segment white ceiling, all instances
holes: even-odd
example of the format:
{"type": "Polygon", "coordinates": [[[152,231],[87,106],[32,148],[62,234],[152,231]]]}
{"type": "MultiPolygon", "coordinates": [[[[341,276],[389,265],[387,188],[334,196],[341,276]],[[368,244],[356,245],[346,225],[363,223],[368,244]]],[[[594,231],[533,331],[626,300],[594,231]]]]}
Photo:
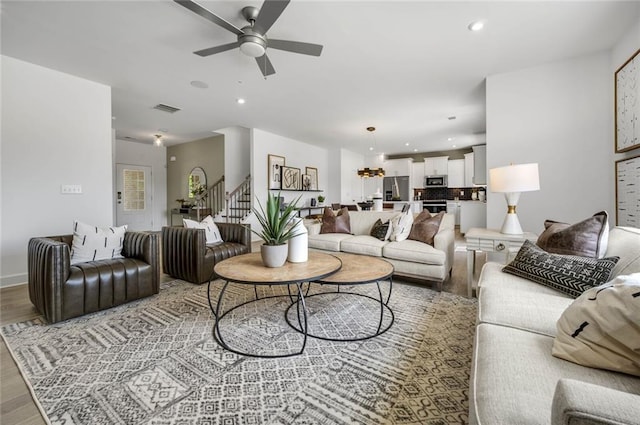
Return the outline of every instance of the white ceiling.
{"type": "MultiPolygon", "coordinates": [[[[230,126],[255,127],[290,138],[329,147],[341,146],[364,154],[373,140],[379,153],[393,154],[451,149],[454,143],[459,148],[483,142],[485,129],[485,80],[486,76],[609,49],[640,16],[639,2],[591,1],[551,2],[316,1],[292,0],[267,36],[325,45],[320,58],[275,50],[267,52],[277,73],[264,80],[253,58],[246,57],[237,49],[204,58],[194,55],[193,51],[235,41],[235,35],[198,16],[173,1],[1,1],[2,54],[112,86],[113,124],[118,139],[129,137],[151,144],[154,134],[164,131],[166,145],[210,137],[212,132],[230,126]],[[171,115],[151,108],[161,102],[183,110],[171,115]],[[480,19],[486,21],[485,30],[475,33],[467,30],[468,23],[480,19]],[[208,83],[209,89],[194,88],[189,82],[196,80],[208,83]],[[364,129],[371,125],[377,127],[374,139],[364,129]],[[247,99],[243,106],[235,102],[240,97],[247,99]]],[[[245,23],[239,12],[246,5],[261,6],[261,1],[202,1],[198,3],[241,28],[245,23]]]]}

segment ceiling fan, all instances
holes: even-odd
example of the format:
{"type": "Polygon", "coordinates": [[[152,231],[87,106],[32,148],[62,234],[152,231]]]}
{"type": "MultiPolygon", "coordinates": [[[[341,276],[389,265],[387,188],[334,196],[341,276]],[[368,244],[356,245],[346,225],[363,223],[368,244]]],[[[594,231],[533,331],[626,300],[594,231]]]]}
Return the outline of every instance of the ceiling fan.
{"type": "Polygon", "coordinates": [[[242,15],[250,23],[241,29],[204,8],[191,0],[173,0],[177,3],[206,19],[237,35],[237,41],[235,42],[196,51],[194,53],[203,57],[233,49],[237,47],[246,55],[255,58],[261,72],[266,77],[276,73],[266,53],[267,48],[271,48],[319,57],[323,49],[322,45],[286,40],[268,39],[266,33],[280,16],[289,3],[289,0],[265,0],[260,10],[255,7],[247,6],[242,9],[242,15]]]}

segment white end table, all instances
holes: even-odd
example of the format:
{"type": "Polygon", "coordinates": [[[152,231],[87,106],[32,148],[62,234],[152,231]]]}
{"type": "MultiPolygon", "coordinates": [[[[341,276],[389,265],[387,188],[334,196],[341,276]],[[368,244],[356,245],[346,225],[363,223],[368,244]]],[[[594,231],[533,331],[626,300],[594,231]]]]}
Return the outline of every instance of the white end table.
{"type": "Polygon", "coordinates": [[[517,252],[523,244],[525,240],[530,240],[534,242],[537,240],[537,235],[530,232],[525,232],[519,235],[502,234],[499,230],[480,228],[470,228],[465,236],[467,247],[467,274],[468,296],[471,299],[473,288],[473,279],[475,268],[475,251],[494,252],[504,255],[504,263],[507,264],[510,259],[510,254],[517,252]]]}

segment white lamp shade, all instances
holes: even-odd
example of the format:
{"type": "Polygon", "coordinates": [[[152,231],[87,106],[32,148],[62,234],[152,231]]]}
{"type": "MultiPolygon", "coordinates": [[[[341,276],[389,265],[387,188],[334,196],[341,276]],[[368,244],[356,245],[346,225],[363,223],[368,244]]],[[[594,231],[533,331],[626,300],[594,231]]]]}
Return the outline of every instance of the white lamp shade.
{"type": "Polygon", "coordinates": [[[540,189],[538,167],[538,163],[525,164],[511,165],[503,167],[495,168],[489,170],[489,185],[492,192],[506,193],[515,192],[535,191],[540,189]]]}

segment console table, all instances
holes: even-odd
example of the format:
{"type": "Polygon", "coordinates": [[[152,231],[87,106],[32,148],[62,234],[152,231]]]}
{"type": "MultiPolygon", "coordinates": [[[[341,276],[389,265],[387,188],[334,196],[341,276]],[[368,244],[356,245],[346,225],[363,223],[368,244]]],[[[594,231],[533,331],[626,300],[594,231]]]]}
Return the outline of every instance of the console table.
{"type": "Polygon", "coordinates": [[[475,268],[475,255],[476,251],[492,252],[502,254],[504,263],[507,264],[510,259],[511,254],[517,253],[525,240],[530,240],[534,242],[537,240],[537,235],[530,232],[525,232],[520,235],[503,234],[499,230],[480,228],[470,228],[465,236],[467,247],[467,281],[468,297],[471,298],[473,289],[473,279],[475,268]]]}

